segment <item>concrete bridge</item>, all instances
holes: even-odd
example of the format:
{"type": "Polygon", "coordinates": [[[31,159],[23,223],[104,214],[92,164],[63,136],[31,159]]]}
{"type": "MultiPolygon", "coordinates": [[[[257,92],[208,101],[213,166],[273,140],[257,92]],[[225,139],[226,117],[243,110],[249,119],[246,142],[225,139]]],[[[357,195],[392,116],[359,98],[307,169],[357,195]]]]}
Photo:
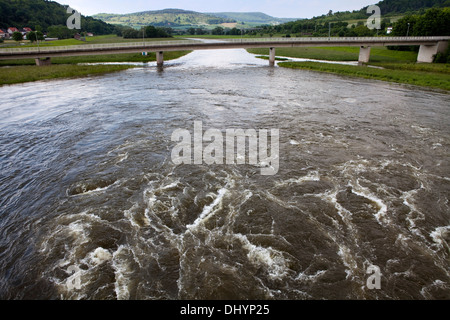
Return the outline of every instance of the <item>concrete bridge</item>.
{"type": "Polygon", "coordinates": [[[359,63],[368,63],[370,58],[370,48],[377,46],[420,46],[417,62],[431,63],[437,53],[446,51],[450,37],[335,37],[328,38],[324,37],[318,38],[265,38],[243,39],[229,39],[218,41],[183,40],[177,41],[140,42],[105,44],[45,47],[8,48],[0,50],[0,60],[13,59],[35,59],[37,65],[46,65],[51,64],[51,57],[115,54],[145,52],[156,52],[158,66],[162,66],[164,62],[164,52],[168,51],[226,49],[269,48],[269,65],[275,65],[275,48],[288,47],[324,47],[355,46],[360,47],[359,63]]]}

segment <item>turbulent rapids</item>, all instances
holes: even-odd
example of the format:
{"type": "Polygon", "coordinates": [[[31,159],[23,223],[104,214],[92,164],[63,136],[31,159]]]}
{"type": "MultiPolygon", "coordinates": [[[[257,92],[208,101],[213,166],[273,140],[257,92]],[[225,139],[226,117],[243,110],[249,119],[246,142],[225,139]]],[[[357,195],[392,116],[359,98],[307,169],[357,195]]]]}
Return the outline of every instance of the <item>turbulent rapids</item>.
{"type": "Polygon", "coordinates": [[[171,63],[161,73],[152,65],[98,78],[58,81],[38,83],[20,86],[20,92],[4,87],[0,89],[3,99],[0,132],[1,145],[0,298],[67,299],[450,299],[450,213],[449,206],[450,182],[448,157],[450,145],[450,115],[448,95],[395,85],[271,67],[242,50],[210,52],[207,60],[204,52],[196,52],[171,63]],[[178,129],[192,130],[195,121],[202,121],[204,129],[279,129],[279,170],[275,176],[263,176],[259,165],[223,165],[175,164],[171,161],[172,133],[178,129]],[[369,266],[378,266],[381,272],[381,289],[367,288],[369,266]]]}

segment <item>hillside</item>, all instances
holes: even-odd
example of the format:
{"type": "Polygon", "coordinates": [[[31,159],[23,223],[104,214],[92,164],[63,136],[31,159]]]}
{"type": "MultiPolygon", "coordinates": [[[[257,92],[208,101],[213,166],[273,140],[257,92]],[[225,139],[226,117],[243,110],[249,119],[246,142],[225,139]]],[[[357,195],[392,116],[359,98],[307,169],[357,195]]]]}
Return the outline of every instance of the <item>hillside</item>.
{"type": "MultiPolygon", "coordinates": [[[[40,0],[0,0],[0,28],[14,27],[19,28],[29,27],[35,30],[36,26],[40,26],[43,31],[47,31],[50,26],[57,26],[55,25],[65,26],[67,19],[70,15],[66,11],[68,6],[64,6],[54,1],[40,0]]],[[[114,32],[115,27],[99,20],[89,17],[82,16],[81,26],[83,31],[92,32],[96,34],[109,34],[114,32]]]]}
{"type": "Polygon", "coordinates": [[[251,24],[262,25],[266,24],[273,25],[297,20],[299,19],[287,18],[278,18],[270,16],[264,13],[258,12],[216,12],[207,14],[223,18],[235,20],[239,22],[243,22],[246,24],[251,24]]]}
{"type": "Polygon", "coordinates": [[[224,23],[232,23],[236,20],[219,17],[197,12],[178,9],[164,9],[166,10],[148,11],[129,14],[111,14],[103,13],[94,15],[94,17],[110,24],[118,24],[135,28],[138,28],[150,25],[164,27],[182,27],[199,26],[216,25],[224,23]]]}
{"type": "Polygon", "coordinates": [[[367,12],[367,6],[359,10],[340,12],[335,12],[329,11],[327,14],[309,19],[297,20],[274,26],[262,26],[261,34],[278,35],[283,34],[287,37],[293,36],[315,36],[319,37],[326,36],[353,37],[359,37],[372,36],[380,34],[387,34],[387,27],[395,27],[390,31],[393,36],[417,35],[415,36],[430,35],[448,35],[450,31],[449,27],[450,23],[450,0],[384,0],[377,3],[381,10],[381,25],[379,30],[366,28],[366,23],[369,16],[367,12]]]}
{"type": "Polygon", "coordinates": [[[382,14],[386,15],[393,14],[414,12],[427,9],[434,7],[438,7],[441,8],[446,7],[450,7],[450,0],[384,0],[376,4],[380,7],[382,14]]]}
{"type": "MultiPolygon", "coordinates": [[[[424,13],[426,9],[433,8],[433,7],[438,8],[450,7],[450,0],[383,0],[375,4],[380,7],[382,16],[383,18],[400,17],[406,14],[420,13],[424,13]]],[[[315,22],[322,22],[345,21],[350,22],[356,20],[364,20],[368,18],[367,11],[368,5],[359,10],[339,12],[324,14],[320,16],[309,19],[315,22]]]]}

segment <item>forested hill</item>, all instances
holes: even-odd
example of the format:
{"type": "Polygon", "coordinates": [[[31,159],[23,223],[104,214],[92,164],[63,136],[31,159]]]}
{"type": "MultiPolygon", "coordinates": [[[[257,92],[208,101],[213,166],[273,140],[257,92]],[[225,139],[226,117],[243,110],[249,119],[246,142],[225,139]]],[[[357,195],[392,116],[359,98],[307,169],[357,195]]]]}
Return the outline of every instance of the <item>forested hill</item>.
{"type": "Polygon", "coordinates": [[[139,28],[150,25],[162,27],[174,27],[198,25],[219,25],[223,23],[228,23],[237,22],[232,19],[224,18],[187,10],[177,9],[163,9],[165,10],[147,11],[128,14],[115,14],[101,13],[93,16],[108,23],[128,26],[135,28],[139,28]]]}
{"type": "Polygon", "coordinates": [[[434,7],[450,7],[450,0],[383,0],[377,4],[380,8],[382,13],[384,14],[413,12],[434,7]]]}
{"type": "MultiPolygon", "coordinates": [[[[0,28],[5,29],[11,27],[22,28],[29,27],[35,30],[36,26],[40,26],[44,32],[51,26],[65,25],[70,14],[67,13],[67,7],[53,1],[43,0],[0,0],[0,28]]],[[[100,20],[89,17],[82,16],[81,25],[83,31],[92,32],[96,34],[109,34],[114,32],[115,27],[100,20]]]]}
{"type": "MultiPolygon", "coordinates": [[[[427,9],[434,8],[439,8],[450,7],[450,0],[383,0],[377,3],[380,8],[383,17],[389,17],[410,14],[414,14],[418,13],[423,14],[427,9]]],[[[357,19],[367,19],[367,11],[368,5],[358,10],[337,12],[333,13],[331,10],[321,15],[308,20],[322,21],[320,22],[337,21],[345,21],[357,19]]]]}

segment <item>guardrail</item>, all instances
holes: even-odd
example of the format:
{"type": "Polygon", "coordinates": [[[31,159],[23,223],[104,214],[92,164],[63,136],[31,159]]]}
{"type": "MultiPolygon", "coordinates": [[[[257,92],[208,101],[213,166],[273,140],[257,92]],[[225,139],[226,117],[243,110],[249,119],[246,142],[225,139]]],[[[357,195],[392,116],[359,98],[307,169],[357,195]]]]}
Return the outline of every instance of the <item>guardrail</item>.
{"type": "Polygon", "coordinates": [[[172,45],[176,46],[181,45],[189,45],[201,43],[200,41],[190,40],[181,40],[179,41],[162,41],[140,42],[127,42],[119,43],[97,44],[72,45],[70,46],[48,46],[36,47],[14,48],[5,48],[0,50],[0,53],[12,53],[27,52],[31,53],[43,51],[49,52],[68,51],[80,51],[88,49],[115,49],[126,48],[149,47],[156,47],[172,45]]]}
{"type": "Polygon", "coordinates": [[[363,41],[380,42],[400,41],[413,42],[424,41],[428,42],[439,41],[449,41],[450,37],[446,36],[426,36],[422,37],[302,37],[280,38],[255,38],[247,39],[249,38],[235,39],[225,39],[223,41],[240,43],[241,42],[298,42],[304,43],[305,42],[321,42],[325,41],[338,42],[365,42],[363,41]]]}
{"type": "MultiPolygon", "coordinates": [[[[67,46],[51,46],[1,49],[0,54],[31,53],[56,53],[62,51],[86,51],[100,49],[98,50],[137,48],[146,48],[150,49],[153,47],[172,47],[201,44],[206,45],[210,43],[194,40],[182,40],[178,41],[125,42],[121,43],[95,44],[90,44],[67,46]]],[[[298,38],[257,38],[225,39],[215,43],[224,43],[222,44],[233,43],[284,43],[288,42],[293,43],[315,43],[332,42],[337,43],[354,42],[355,44],[363,42],[381,43],[398,42],[410,42],[414,43],[421,42],[426,42],[449,41],[450,37],[330,37],[300,37],[298,38]]]]}

